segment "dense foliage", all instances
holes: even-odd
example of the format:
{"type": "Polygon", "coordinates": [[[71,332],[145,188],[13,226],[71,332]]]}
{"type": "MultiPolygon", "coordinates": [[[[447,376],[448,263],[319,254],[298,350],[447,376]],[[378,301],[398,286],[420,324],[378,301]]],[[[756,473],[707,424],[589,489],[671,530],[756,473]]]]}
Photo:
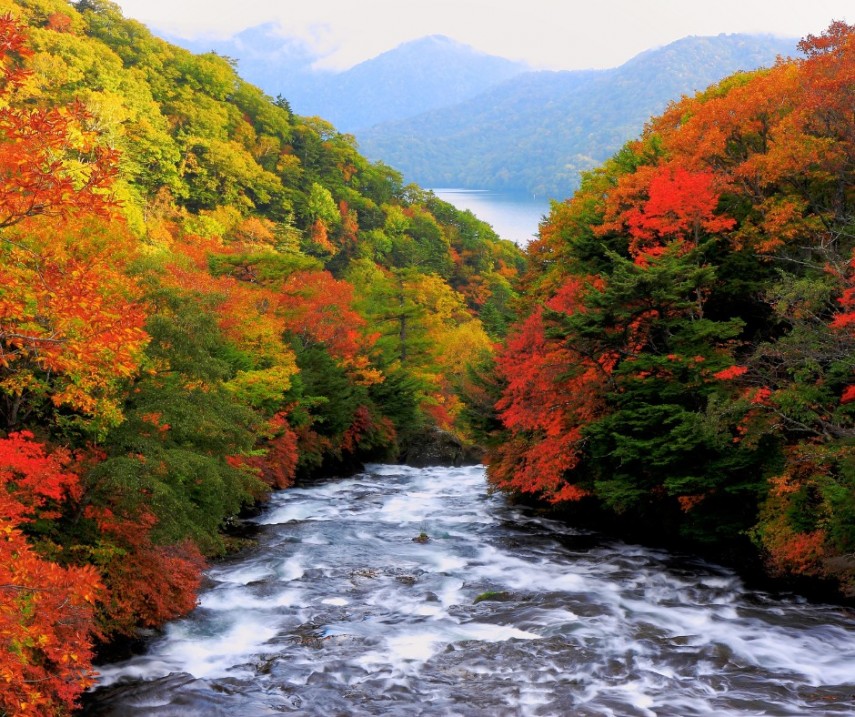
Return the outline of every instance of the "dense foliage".
{"type": "Polygon", "coordinates": [[[418,432],[437,426],[466,439],[459,396],[470,363],[485,360],[510,321],[511,285],[523,261],[518,250],[468,213],[463,214],[359,155],[351,138],[320,119],[294,117],[285,99],[272,100],[237,76],[229,60],[213,54],[195,55],[160,40],[105,0],[0,0],[0,565],[0,714],[66,714],[90,680],[94,645],[180,615],[194,607],[204,559],[230,548],[224,526],[245,506],[292,482],[299,472],[349,467],[369,458],[394,457],[418,432]]]}
{"type": "Polygon", "coordinates": [[[645,531],[745,550],[750,539],[774,573],[836,579],[848,593],[855,592],[855,358],[855,122],[855,29],[838,21],[821,36],[802,41],[803,60],[781,61],[769,70],[734,75],[694,97],[677,102],[602,167],[588,174],[572,200],[556,205],[530,251],[530,270],[524,279],[529,316],[516,325],[497,360],[495,383],[482,382],[481,393],[494,396],[500,427],[493,426],[490,478],[497,487],[556,503],[600,508],[645,531]]]}

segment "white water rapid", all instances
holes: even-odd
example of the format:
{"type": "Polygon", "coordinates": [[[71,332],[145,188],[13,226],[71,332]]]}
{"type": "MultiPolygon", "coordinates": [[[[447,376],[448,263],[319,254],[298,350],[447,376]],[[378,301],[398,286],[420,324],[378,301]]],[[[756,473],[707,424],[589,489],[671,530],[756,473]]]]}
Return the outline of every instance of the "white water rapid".
{"type": "Polygon", "coordinates": [[[101,683],[84,714],[115,717],[251,717],[280,714],[493,717],[539,715],[580,717],[811,716],[855,714],[855,614],[844,608],[751,591],[730,571],[695,560],[585,535],[487,493],[482,467],[415,469],[397,466],[372,466],[362,475],[277,493],[258,522],[263,524],[258,547],[214,566],[196,612],[169,625],[141,657],[102,667],[101,683]]]}

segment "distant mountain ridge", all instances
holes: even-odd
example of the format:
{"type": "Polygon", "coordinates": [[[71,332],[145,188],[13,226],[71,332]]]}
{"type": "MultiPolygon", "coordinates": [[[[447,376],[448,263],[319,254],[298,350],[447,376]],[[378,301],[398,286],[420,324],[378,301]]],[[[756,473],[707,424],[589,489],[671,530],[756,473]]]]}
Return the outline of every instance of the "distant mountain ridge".
{"type": "Polygon", "coordinates": [[[283,91],[296,111],[320,115],[332,122],[341,131],[352,132],[384,122],[394,121],[461,102],[503,81],[526,72],[529,68],[523,64],[486,54],[441,35],[434,35],[406,43],[341,73],[315,76],[309,83],[283,83],[283,91]]]}
{"type": "Polygon", "coordinates": [[[735,72],[771,65],[779,55],[793,54],[797,40],[763,35],[721,35],[713,37],[688,37],[661,48],[646,51],[617,68],[606,70],[550,72],[530,72],[513,78],[455,106],[445,107],[402,121],[381,125],[356,133],[362,151],[374,160],[380,159],[402,171],[407,179],[425,186],[451,186],[523,191],[556,197],[568,196],[577,187],[579,172],[598,165],[640,131],[649,117],[662,111],[670,101],[703,89],[735,72]]]}
{"type": "Polygon", "coordinates": [[[312,64],[317,58],[314,52],[299,38],[282,36],[276,23],[270,22],[246,29],[227,39],[205,37],[190,39],[163,32],[157,33],[167,41],[197,54],[213,52],[235,61],[241,76],[274,97],[283,93],[281,85],[283,78],[307,78],[314,74],[312,64]]]}
{"type": "Polygon", "coordinates": [[[777,56],[794,54],[797,40],[766,35],[725,35],[684,38],[668,45],[643,52],[616,68],[606,70],[532,71],[523,64],[486,54],[439,34],[408,42],[340,73],[312,69],[316,57],[299,39],[280,36],[277,26],[268,24],[248,29],[227,40],[177,41],[194,52],[212,51],[236,59],[240,73],[272,96],[283,95],[298,115],[320,115],[339,130],[356,134],[361,151],[373,160],[381,160],[402,172],[407,180],[431,187],[455,187],[521,191],[559,198],[570,195],[578,184],[579,172],[597,166],[642,129],[648,118],[661,112],[669,102],[703,89],[740,69],[746,71],[773,64],[777,56]]]}
{"type": "Polygon", "coordinates": [[[293,110],[300,115],[317,115],[333,123],[339,131],[352,132],[378,124],[408,118],[424,112],[459,103],[530,69],[527,65],[484,53],[443,35],[433,35],[407,42],[342,72],[312,70],[311,65],[315,58],[297,40],[277,35],[275,26],[268,24],[246,30],[227,40],[172,40],[195,52],[213,51],[236,59],[241,74],[273,96],[281,94],[287,98],[293,110]]]}

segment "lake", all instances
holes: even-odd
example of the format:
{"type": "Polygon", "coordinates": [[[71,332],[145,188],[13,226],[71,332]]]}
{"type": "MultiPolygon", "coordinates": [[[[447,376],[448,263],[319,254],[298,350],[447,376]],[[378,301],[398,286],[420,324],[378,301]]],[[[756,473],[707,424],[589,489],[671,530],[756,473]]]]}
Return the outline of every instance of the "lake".
{"type": "Polygon", "coordinates": [[[436,188],[432,190],[436,196],[462,210],[469,210],[480,219],[492,225],[495,231],[503,238],[511,240],[524,247],[537,233],[539,224],[542,218],[549,213],[550,203],[548,197],[534,197],[528,193],[502,192],[489,190],[450,188],[436,188]]]}

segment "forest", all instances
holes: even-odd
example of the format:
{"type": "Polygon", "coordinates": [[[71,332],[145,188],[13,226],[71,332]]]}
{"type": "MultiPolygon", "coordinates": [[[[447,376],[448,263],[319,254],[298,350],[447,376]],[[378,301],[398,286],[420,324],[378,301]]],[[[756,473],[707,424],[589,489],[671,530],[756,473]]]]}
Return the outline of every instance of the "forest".
{"type": "Polygon", "coordinates": [[[0,0],[0,700],[0,714],[68,715],[96,676],[92,663],[98,647],[160,625],[193,609],[206,562],[243,547],[232,527],[237,516],[301,477],[350,472],[366,461],[396,461],[437,430],[487,450],[488,477],[496,489],[564,511],[584,513],[695,544],[756,552],[771,573],[832,580],[845,596],[855,593],[855,226],[853,220],[855,153],[855,29],[840,22],[800,44],[805,57],[730,78],[672,106],[603,166],[585,175],[579,192],[554,208],[526,255],[483,223],[360,155],[354,139],[320,118],[295,116],[285,97],[270,98],[240,78],[228,57],[190,53],[157,38],[106,0],[0,0]]]}
{"type": "Polygon", "coordinates": [[[528,252],[529,265],[519,285],[522,315],[495,359],[495,375],[481,380],[482,405],[495,405],[495,415],[481,427],[490,446],[487,472],[496,487],[556,504],[573,516],[598,514],[598,520],[632,529],[642,539],[664,538],[709,548],[719,555],[758,554],[772,574],[830,580],[851,597],[855,592],[855,236],[855,28],[836,21],[819,37],[808,36],[799,44],[805,58],[778,62],[772,69],[737,74],[695,96],[673,103],[664,114],[651,120],[642,136],[584,178],[578,192],[567,202],[557,203],[528,252]]]}
{"type": "Polygon", "coordinates": [[[0,714],[66,714],[92,680],[93,648],[183,614],[194,607],[204,562],[242,545],[227,529],[237,514],[302,475],[351,470],[365,460],[396,460],[417,437],[438,429],[469,441],[460,398],[468,363],[484,362],[512,319],[513,282],[523,265],[522,253],[479,221],[403,180],[392,168],[365,161],[352,140],[320,118],[295,117],[284,98],[272,99],[240,79],[226,57],[193,54],[163,42],[104,0],[0,2],[0,466],[0,714]]]}

